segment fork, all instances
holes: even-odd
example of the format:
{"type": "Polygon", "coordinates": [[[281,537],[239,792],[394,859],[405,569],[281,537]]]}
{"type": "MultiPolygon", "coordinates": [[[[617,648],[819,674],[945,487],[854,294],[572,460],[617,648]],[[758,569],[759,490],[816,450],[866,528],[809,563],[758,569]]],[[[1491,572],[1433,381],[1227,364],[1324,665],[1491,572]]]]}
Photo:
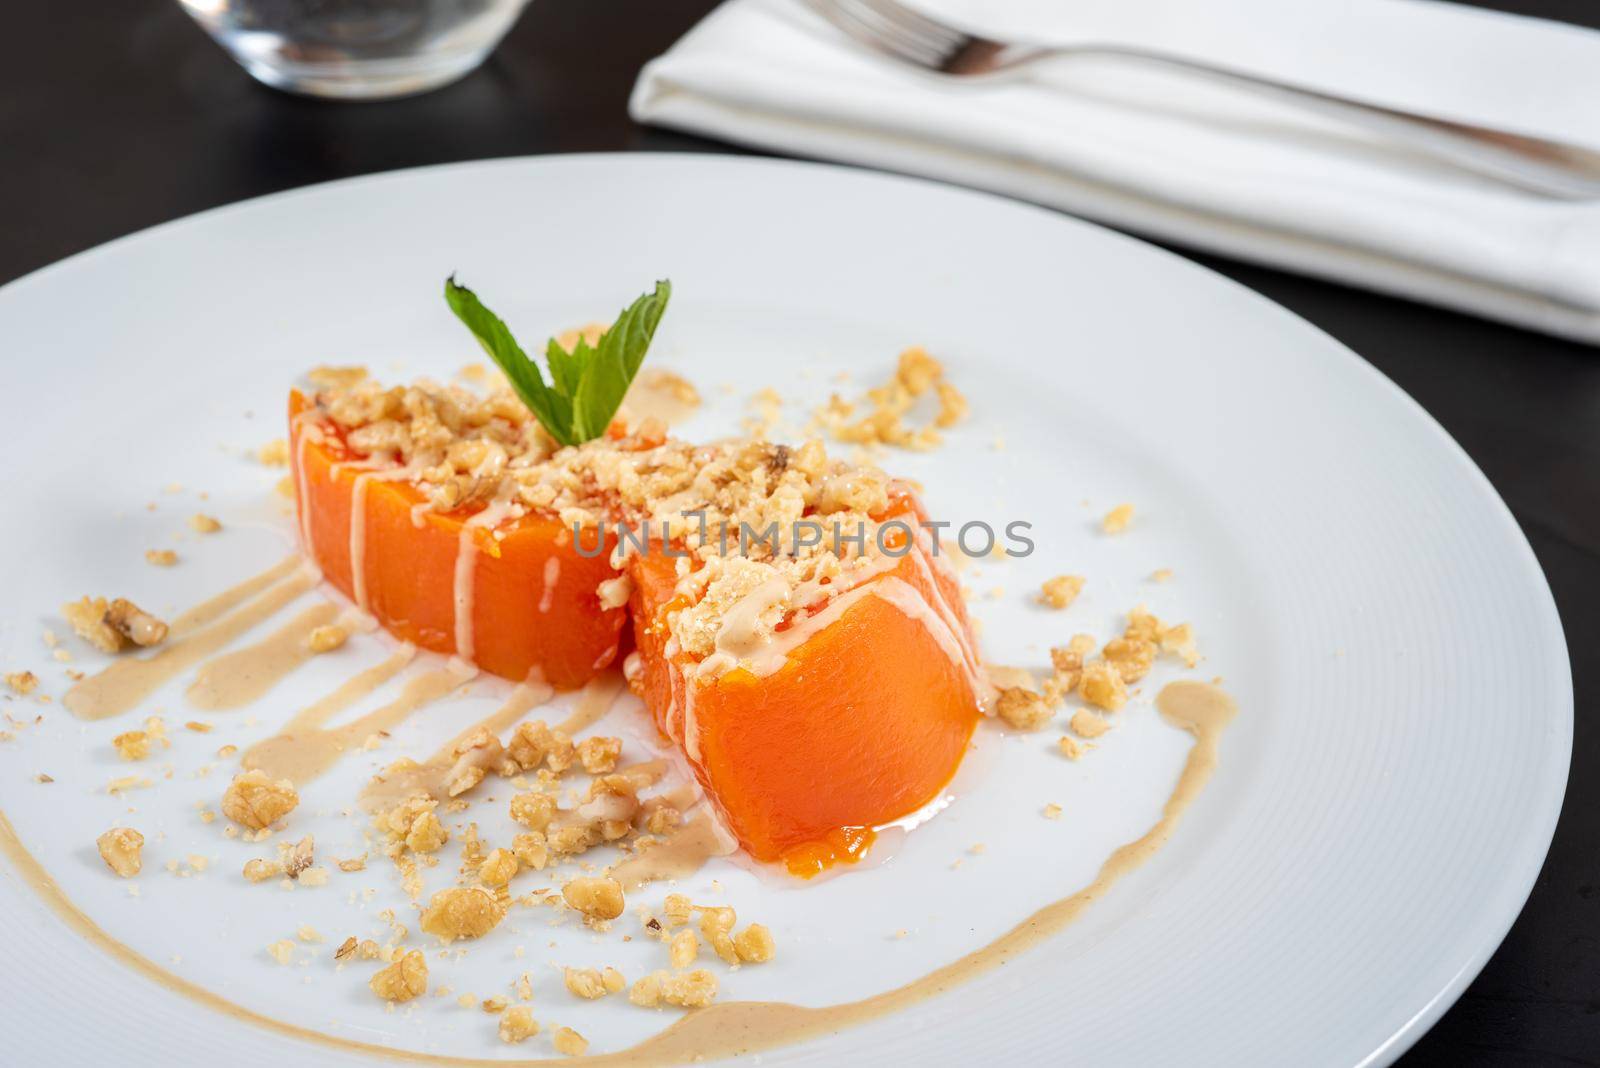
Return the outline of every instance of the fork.
{"type": "Polygon", "coordinates": [[[991,39],[908,7],[897,0],[806,0],[809,6],[850,37],[879,52],[937,74],[962,77],[993,77],[1015,73],[1041,60],[1061,56],[1111,56],[1147,61],[1192,73],[1229,86],[1245,88],[1335,118],[1409,144],[1464,169],[1530,191],[1561,199],[1594,199],[1600,196],[1600,152],[1561,142],[1421,114],[1341,96],[1169,52],[1117,44],[1090,43],[1061,45],[991,39]]]}

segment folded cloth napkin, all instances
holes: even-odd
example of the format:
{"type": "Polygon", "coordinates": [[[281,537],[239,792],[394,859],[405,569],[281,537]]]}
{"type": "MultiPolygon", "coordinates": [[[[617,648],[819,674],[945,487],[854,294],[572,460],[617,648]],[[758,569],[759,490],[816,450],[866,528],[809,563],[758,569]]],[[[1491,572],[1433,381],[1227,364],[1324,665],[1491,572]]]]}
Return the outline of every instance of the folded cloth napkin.
{"type": "MultiPolygon", "coordinates": [[[[1182,244],[1432,303],[1591,343],[1600,343],[1600,202],[1552,200],[1467,173],[1405,143],[1152,64],[1090,56],[1051,58],[1022,78],[982,82],[931,75],[861,47],[798,0],[729,0],[641,73],[630,103],[634,118],[777,151],[861,163],[990,189],[1182,244]]],[[[923,10],[957,17],[996,36],[1154,46],[1376,102],[1600,148],[1600,33],[1430,0],[1335,0],[1314,4],[1251,0],[1199,4],[1178,0],[924,0],[923,10]]]]}

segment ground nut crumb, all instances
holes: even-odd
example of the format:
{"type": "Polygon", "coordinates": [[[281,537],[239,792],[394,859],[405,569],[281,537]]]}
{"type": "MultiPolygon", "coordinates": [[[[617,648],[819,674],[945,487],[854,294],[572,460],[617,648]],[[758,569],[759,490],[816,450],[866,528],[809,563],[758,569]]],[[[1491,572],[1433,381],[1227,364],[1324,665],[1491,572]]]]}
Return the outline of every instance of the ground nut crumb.
{"type": "MultiPolygon", "coordinates": [[[[521,1005],[506,1007],[503,999],[499,1002],[502,1007],[498,1025],[498,1034],[501,1041],[510,1044],[519,1043],[537,1034],[540,1029],[533,1016],[531,1008],[521,1005]]],[[[488,1001],[483,1004],[488,1008],[488,1001]]]]}
{"type": "Polygon", "coordinates": [[[1125,681],[1113,665],[1105,661],[1095,661],[1085,666],[1080,677],[1078,691],[1083,698],[1091,704],[1110,711],[1120,710],[1127,701],[1127,690],[1125,681]]]}
{"type": "Polygon", "coordinates": [[[674,969],[683,969],[693,963],[698,956],[699,942],[693,930],[685,927],[672,936],[669,942],[669,962],[674,969]]]}
{"type": "Polygon", "coordinates": [[[349,637],[348,631],[342,626],[335,623],[314,628],[307,637],[308,646],[313,653],[321,654],[333,651],[343,646],[349,637]]]}
{"type": "Polygon", "coordinates": [[[518,860],[512,851],[502,848],[496,848],[488,854],[479,869],[479,878],[485,885],[496,888],[506,886],[516,874],[519,868],[518,860]]]}
{"type": "Polygon", "coordinates": [[[575,996],[590,1000],[599,999],[609,993],[603,981],[601,973],[594,969],[576,969],[571,967],[564,969],[564,984],[567,990],[575,996]]]}
{"type": "Polygon", "coordinates": [[[765,925],[755,923],[748,926],[734,937],[734,945],[739,960],[744,963],[763,963],[772,960],[775,953],[775,942],[770,931],[765,925]]]}
{"type": "Polygon", "coordinates": [[[279,845],[279,857],[284,876],[293,879],[300,879],[313,866],[315,845],[313,836],[308,835],[293,844],[284,843],[279,845]]]}
{"type": "Polygon", "coordinates": [[[394,1002],[405,1002],[426,993],[428,970],[426,960],[421,950],[408,951],[398,960],[374,974],[369,981],[370,988],[381,999],[394,1002]]]}
{"type": "Polygon", "coordinates": [[[1142,639],[1122,637],[1112,639],[1106,643],[1101,652],[1102,659],[1114,667],[1125,683],[1134,683],[1143,678],[1153,665],[1157,651],[1156,643],[1142,639]]]}
{"type": "Polygon", "coordinates": [[[142,866],[141,852],[145,837],[136,830],[129,828],[114,828],[97,837],[97,845],[101,858],[116,875],[122,878],[132,878],[140,873],[142,866]]]}
{"type": "Polygon", "coordinates": [[[222,524],[216,518],[200,513],[196,513],[189,518],[189,525],[195,532],[204,534],[217,532],[222,529],[222,524]]]}
{"type": "Polygon", "coordinates": [[[111,742],[121,759],[128,761],[142,760],[149,756],[151,745],[150,736],[144,731],[128,731],[115,736],[111,742]]]}
{"type": "Polygon", "coordinates": [[[620,738],[612,737],[590,737],[577,744],[578,759],[586,772],[592,775],[610,773],[615,769],[621,750],[622,743],[620,738]]]}
{"type": "Polygon", "coordinates": [[[1062,756],[1070,760],[1076,761],[1082,757],[1087,749],[1085,745],[1069,735],[1063,735],[1058,741],[1058,749],[1062,756]]]}
{"type": "Polygon", "coordinates": [[[234,822],[256,830],[265,829],[289,814],[299,804],[299,796],[290,780],[272,780],[259,768],[238,774],[224,793],[221,805],[224,815],[234,822]]]}
{"type": "Polygon", "coordinates": [[[277,438],[265,443],[257,449],[256,457],[259,463],[268,466],[287,466],[289,458],[288,442],[282,438],[277,438]]]}
{"type": "Polygon", "coordinates": [[[435,893],[420,918],[421,929],[448,942],[460,938],[479,938],[500,924],[506,911],[491,893],[479,888],[451,888],[435,893]]]}
{"type": "Polygon", "coordinates": [[[1086,709],[1079,709],[1072,716],[1069,724],[1073,732],[1085,739],[1093,739],[1101,736],[1111,729],[1110,721],[1086,709]]]}
{"type": "Polygon", "coordinates": [[[1174,573],[1172,569],[1168,568],[1159,568],[1151,573],[1150,577],[1151,581],[1158,583],[1165,583],[1171,580],[1174,573]]]}
{"type": "Polygon", "coordinates": [[[686,895],[675,893],[670,893],[664,898],[663,913],[669,926],[680,926],[688,923],[692,915],[693,906],[690,900],[686,895]]]}
{"type": "Polygon", "coordinates": [[[1063,812],[1062,808],[1059,804],[1049,803],[1043,807],[1042,813],[1045,818],[1052,820],[1059,820],[1063,812]]]}
{"type": "Polygon", "coordinates": [[[554,1033],[553,1044],[556,1051],[564,1055],[573,1056],[581,1055],[587,1050],[589,1043],[583,1036],[576,1031],[568,1027],[561,1027],[554,1033]]]}
{"type": "Polygon", "coordinates": [[[607,993],[616,994],[627,988],[625,977],[617,969],[607,966],[601,970],[601,981],[607,993]]]}
{"type": "Polygon", "coordinates": [[[434,811],[430,810],[418,814],[412,822],[404,838],[405,845],[414,852],[426,854],[436,851],[447,842],[449,835],[434,811]]]}
{"type": "Polygon", "coordinates": [[[168,549],[152,549],[146,551],[145,556],[146,562],[154,566],[167,567],[174,566],[178,561],[178,556],[175,551],[168,549]]]}
{"type": "Polygon", "coordinates": [[[581,877],[572,880],[562,888],[562,896],[568,905],[581,912],[590,920],[612,920],[621,915],[625,906],[624,895],[620,883],[608,877],[591,878],[581,877]]]}
{"type": "Polygon", "coordinates": [[[20,695],[26,695],[31,693],[37,688],[39,680],[33,672],[24,670],[5,674],[5,682],[12,691],[20,695]]]}
{"type": "Polygon", "coordinates": [[[739,963],[739,958],[731,934],[737,919],[735,909],[726,906],[716,907],[698,906],[701,916],[699,927],[701,933],[712,948],[723,961],[730,964],[739,963]]]}
{"type": "Polygon", "coordinates": [[[663,971],[653,972],[637,981],[630,992],[630,1002],[641,1007],[655,1007],[664,1004],[687,1008],[701,1008],[711,1004],[718,992],[718,980],[714,974],[704,968],[676,975],[663,971]]]}
{"type": "Polygon", "coordinates": [[[256,858],[247,861],[243,868],[243,876],[252,883],[257,883],[282,876],[284,870],[280,864],[260,858],[256,858]]]}
{"type": "Polygon", "coordinates": [[[267,953],[280,967],[292,963],[295,946],[294,942],[287,939],[283,939],[269,944],[266,948],[267,953]]]}
{"type": "Polygon", "coordinates": [[[1021,730],[1037,730],[1046,725],[1054,714],[1048,702],[1039,694],[1021,687],[1009,687],[1000,691],[995,704],[996,714],[1011,727],[1021,730]]]}
{"type": "Polygon", "coordinates": [[[494,1014],[499,1013],[505,1010],[508,1004],[508,1000],[502,996],[496,995],[484,999],[480,1004],[480,1008],[487,1013],[494,1014]]]}
{"type": "Polygon", "coordinates": [[[541,870],[547,866],[549,852],[543,835],[537,832],[529,832],[515,835],[512,844],[512,850],[519,864],[531,870],[541,870]]]}
{"type": "Polygon", "coordinates": [[[104,598],[91,598],[87,596],[76,602],[70,602],[62,606],[62,614],[77,635],[105,653],[115,653],[121,651],[126,643],[125,637],[106,622],[105,617],[109,608],[109,602],[104,598]]]}
{"type": "Polygon", "coordinates": [[[534,792],[527,792],[513,795],[510,802],[510,816],[516,822],[541,833],[547,829],[557,810],[556,798],[549,794],[534,792]]]}
{"type": "Polygon", "coordinates": [[[1103,517],[1101,525],[1103,532],[1107,534],[1117,534],[1123,532],[1130,524],[1134,515],[1134,506],[1129,503],[1122,503],[1113,508],[1103,517]]]}
{"type": "Polygon", "coordinates": [[[1069,607],[1079,595],[1086,581],[1083,576],[1071,575],[1060,575],[1042,583],[1041,598],[1049,607],[1060,610],[1069,607]]]}

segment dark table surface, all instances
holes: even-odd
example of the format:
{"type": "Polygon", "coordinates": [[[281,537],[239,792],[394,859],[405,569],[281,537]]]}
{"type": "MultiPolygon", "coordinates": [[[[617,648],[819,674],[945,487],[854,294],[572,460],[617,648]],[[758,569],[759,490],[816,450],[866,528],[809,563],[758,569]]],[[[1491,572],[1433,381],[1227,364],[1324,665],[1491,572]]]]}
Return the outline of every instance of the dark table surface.
{"type": "MultiPolygon", "coordinates": [[[[331,105],[282,95],[254,84],[168,0],[119,0],[115,3],[7,3],[0,27],[0,283],[126,233],[213,206],[310,183],[403,167],[487,157],[599,150],[735,151],[718,143],[635,125],[624,103],[637,70],[714,6],[712,0],[537,0],[488,64],[466,80],[432,95],[381,104],[331,105]]],[[[1402,1063],[1600,1064],[1600,730],[1586,716],[1600,685],[1600,403],[1600,351],[1442,311],[1195,253],[1192,258],[1263,293],[1345,342],[1417,399],[1469,452],[1508,503],[1530,541],[1555,593],[1571,652],[1578,711],[1570,786],[1551,852],[1524,911],[1478,979],[1402,1063]]],[[[1591,0],[1499,0],[1493,7],[1600,27],[1600,5],[1591,0]]]]}

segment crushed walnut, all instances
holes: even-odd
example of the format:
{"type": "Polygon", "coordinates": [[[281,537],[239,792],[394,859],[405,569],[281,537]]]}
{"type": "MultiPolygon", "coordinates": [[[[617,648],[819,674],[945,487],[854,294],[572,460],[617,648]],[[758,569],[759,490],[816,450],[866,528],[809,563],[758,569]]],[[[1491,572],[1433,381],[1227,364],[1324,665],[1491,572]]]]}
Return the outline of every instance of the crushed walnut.
{"type": "Polygon", "coordinates": [[[616,969],[608,966],[601,970],[569,968],[564,969],[564,984],[569,993],[582,999],[593,1000],[626,990],[626,980],[616,969]]]}
{"type": "Polygon", "coordinates": [[[39,681],[38,677],[31,671],[24,670],[5,674],[5,682],[12,691],[20,695],[29,695],[37,688],[39,681]]]}
{"type": "Polygon", "coordinates": [[[195,532],[204,534],[213,533],[222,530],[222,524],[214,517],[201,513],[196,513],[189,518],[189,525],[195,532]]]}
{"type": "Polygon", "coordinates": [[[422,930],[447,942],[457,939],[473,939],[481,937],[496,927],[504,917],[505,909],[494,895],[480,888],[469,887],[442,890],[434,894],[419,921],[422,930]]]}
{"type": "Polygon", "coordinates": [[[320,654],[331,652],[343,646],[349,637],[349,631],[343,626],[336,623],[315,627],[307,637],[307,646],[313,653],[320,654]]]}
{"type": "Polygon", "coordinates": [[[966,398],[946,380],[943,365],[920,347],[911,347],[900,353],[894,377],[883,386],[869,390],[862,401],[850,403],[835,393],[828,403],[814,413],[816,422],[838,441],[863,445],[886,445],[915,450],[929,450],[941,442],[939,431],[953,426],[967,417],[969,408],[966,398]],[[936,411],[924,426],[907,425],[906,419],[921,397],[931,395],[936,403],[936,411]],[[871,405],[864,413],[858,414],[863,405],[871,405]]]}
{"type": "MultiPolygon", "coordinates": [[[[503,1010],[500,1014],[497,1029],[501,1041],[510,1044],[519,1043],[539,1033],[540,1028],[533,1016],[531,1008],[521,1005],[506,1007],[502,998],[499,1003],[503,1010]]],[[[483,1006],[487,1009],[490,1002],[486,1000],[483,1006]]]]}
{"type": "Polygon", "coordinates": [[[608,877],[579,877],[568,882],[562,889],[562,897],[569,906],[580,911],[588,921],[607,921],[615,919],[621,915],[625,907],[624,895],[620,883],[608,877]]]}
{"type": "Polygon", "coordinates": [[[423,953],[418,950],[411,950],[386,967],[375,973],[369,981],[370,989],[381,999],[392,1002],[405,1002],[422,995],[427,989],[428,967],[423,953]]]}
{"type": "Polygon", "coordinates": [[[152,549],[146,551],[145,556],[146,562],[154,566],[167,567],[175,566],[178,561],[178,556],[175,551],[168,549],[152,549]]]}
{"type": "Polygon", "coordinates": [[[97,837],[97,846],[101,858],[116,875],[122,878],[132,878],[140,873],[142,865],[141,852],[145,839],[139,831],[129,828],[113,828],[97,837]]]}
{"type": "Polygon", "coordinates": [[[581,1034],[569,1027],[559,1027],[553,1035],[553,1045],[555,1050],[563,1055],[574,1056],[582,1055],[588,1048],[589,1043],[581,1034]]]}
{"type": "Polygon", "coordinates": [[[1041,586],[1041,600],[1053,609],[1062,610],[1068,608],[1079,595],[1086,581],[1084,577],[1075,575],[1062,575],[1046,580],[1041,586]]]}
{"type": "Polygon", "coordinates": [[[1051,705],[1042,695],[1023,687],[1008,687],[1000,690],[995,702],[995,713],[1006,723],[1015,729],[1032,731],[1044,727],[1054,715],[1051,705]]]}
{"type": "Polygon", "coordinates": [[[287,466],[289,459],[289,451],[287,441],[281,437],[270,441],[259,447],[256,452],[256,458],[259,463],[268,466],[287,466]]]}
{"type": "Polygon", "coordinates": [[[1101,524],[1102,531],[1107,534],[1119,534],[1126,530],[1132,521],[1135,510],[1133,505],[1129,503],[1122,503],[1111,509],[1103,518],[1101,524]]]}
{"type": "Polygon", "coordinates": [[[151,737],[146,731],[135,730],[121,733],[112,738],[112,744],[123,761],[139,761],[149,756],[151,749],[151,737]]]}
{"type": "Polygon", "coordinates": [[[629,1001],[641,1007],[653,1008],[664,1004],[684,1008],[702,1008],[711,1004],[718,993],[718,981],[715,974],[705,969],[696,969],[685,973],[675,974],[664,971],[653,972],[636,981],[630,991],[629,1001]]]}
{"type": "Polygon", "coordinates": [[[236,776],[225,792],[221,803],[222,813],[235,823],[256,830],[263,830],[289,814],[299,803],[298,794],[290,780],[273,780],[261,769],[251,769],[236,776]]]}
{"type": "Polygon", "coordinates": [[[103,652],[116,653],[130,646],[147,647],[157,645],[167,637],[168,627],[165,622],[146,612],[125,598],[108,599],[86,597],[63,606],[62,613],[78,635],[103,652]]]}

